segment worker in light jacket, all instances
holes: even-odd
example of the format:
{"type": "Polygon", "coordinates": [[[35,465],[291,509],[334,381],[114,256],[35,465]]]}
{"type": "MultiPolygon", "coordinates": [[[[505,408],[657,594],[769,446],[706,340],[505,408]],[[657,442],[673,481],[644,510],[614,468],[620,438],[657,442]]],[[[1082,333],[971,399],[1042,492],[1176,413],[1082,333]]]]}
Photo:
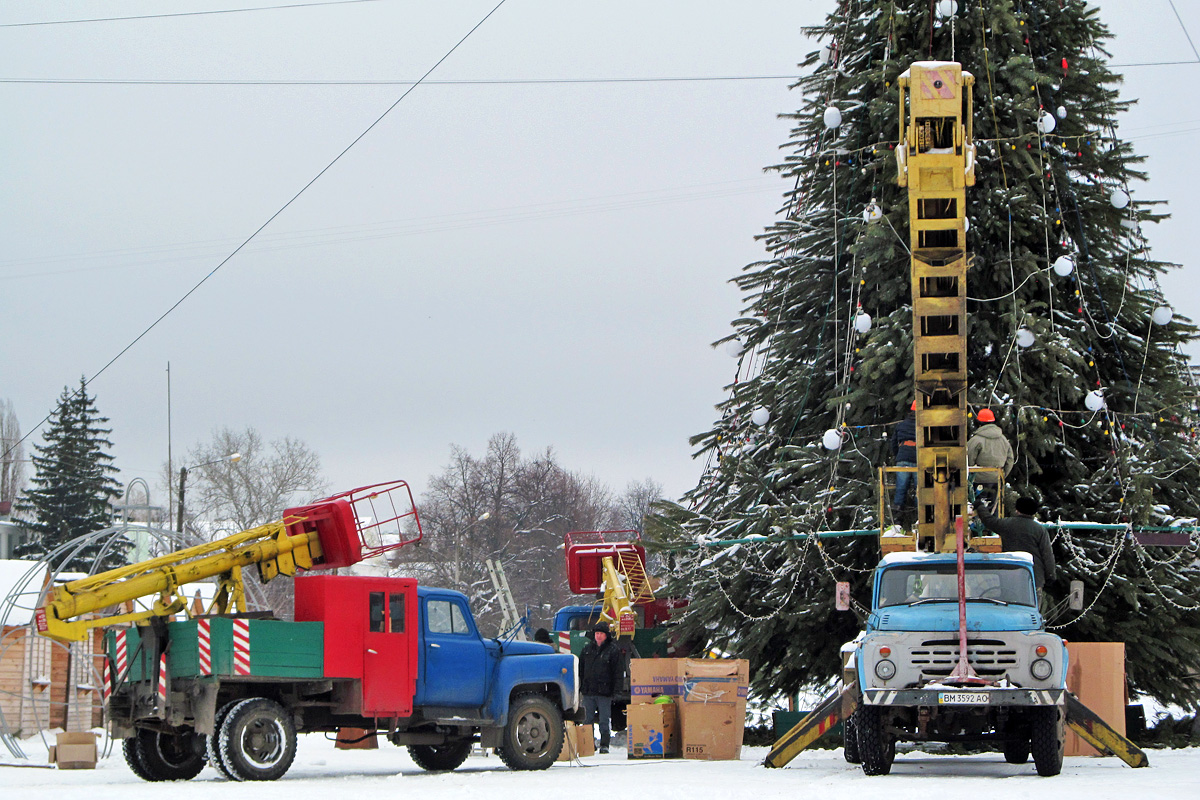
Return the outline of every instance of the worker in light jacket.
{"type": "Polygon", "coordinates": [[[971,475],[972,483],[977,486],[977,494],[993,502],[997,496],[998,484],[1006,478],[1015,463],[1013,451],[1010,444],[1002,430],[995,424],[996,418],[991,409],[985,408],[978,412],[976,417],[979,427],[967,442],[967,458],[969,467],[999,468],[1002,472],[1002,476],[998,476],[993,472],[978,472],[971,475]]]}

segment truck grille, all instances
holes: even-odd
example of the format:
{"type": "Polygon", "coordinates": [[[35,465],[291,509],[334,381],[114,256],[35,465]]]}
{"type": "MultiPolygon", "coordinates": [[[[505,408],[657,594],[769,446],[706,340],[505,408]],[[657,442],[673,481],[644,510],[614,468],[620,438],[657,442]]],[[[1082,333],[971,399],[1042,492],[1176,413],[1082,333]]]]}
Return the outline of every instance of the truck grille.
{"type": "MultiPolygon", "coordinates": [[[[957,639],[926,640],[910,651],[910,664],[926,678],[947,677],[957,664],[959,657],[959,643],[957,639]]],[[[1018,665],[1016,650],[1002,640],[974,639],[968,641],[968,661],[979,676],[1001,676],[1018,665]]]]}

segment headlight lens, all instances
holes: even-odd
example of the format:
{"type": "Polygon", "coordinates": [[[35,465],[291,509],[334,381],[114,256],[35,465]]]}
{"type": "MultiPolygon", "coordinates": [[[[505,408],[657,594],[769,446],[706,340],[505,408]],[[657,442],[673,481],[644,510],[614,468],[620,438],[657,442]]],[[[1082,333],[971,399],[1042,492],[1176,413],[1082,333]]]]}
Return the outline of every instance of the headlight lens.
{"type": "Polygon", "coordinates": [[[1030,670],[1033,677],[1039,680],[1044,680],[1050,677],[1053,671],[1053,666],[1047,659],[1037,659],[1030,665],[1030,670]]]}
{"type": "Polygon", "coordinates": [[[896,672],[896,666],[892,660],[884,659],[877,662],[874,670],[877,677],[883,680],[888,680],[895,676],[896,672]]]}

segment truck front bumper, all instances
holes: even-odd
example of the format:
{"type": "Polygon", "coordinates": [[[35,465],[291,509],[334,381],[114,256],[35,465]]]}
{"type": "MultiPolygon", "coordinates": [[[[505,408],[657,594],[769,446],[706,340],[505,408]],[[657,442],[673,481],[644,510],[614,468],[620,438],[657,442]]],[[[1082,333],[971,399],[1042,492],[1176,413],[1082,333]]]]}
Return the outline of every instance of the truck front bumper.
{"type": "Polygon", "coordinates": [[[1052,706],[1061,705],[1064,701],[1064,689],[1037,689],[981,687],[977,688],[948,688],[904,689],[896,690],[879,688],[863,690],[863,703],[869,705],[912,707],[927,706],[953,707],[958,706],[1052,706]]]}

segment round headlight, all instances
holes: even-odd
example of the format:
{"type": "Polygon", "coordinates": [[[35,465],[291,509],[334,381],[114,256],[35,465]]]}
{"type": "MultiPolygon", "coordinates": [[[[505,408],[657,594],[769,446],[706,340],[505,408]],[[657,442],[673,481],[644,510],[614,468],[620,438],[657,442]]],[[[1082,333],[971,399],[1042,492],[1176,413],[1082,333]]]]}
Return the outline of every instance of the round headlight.
{"type": "Polygon", "coordinates": [[[895,676],[896,672],[896,665],[890,660],[884,659],[877,662],[874,670],[877,677],[883,680],[888,680],[895,676]]]}
{"type": "Polygon", "coordinates": [[[1050,677],[1053,671],[1053,666],[1047,659],[1037,659],[1030,665],[1030,670],[1033,677],[1039,680],[1044,680],[1050,677]]]}

